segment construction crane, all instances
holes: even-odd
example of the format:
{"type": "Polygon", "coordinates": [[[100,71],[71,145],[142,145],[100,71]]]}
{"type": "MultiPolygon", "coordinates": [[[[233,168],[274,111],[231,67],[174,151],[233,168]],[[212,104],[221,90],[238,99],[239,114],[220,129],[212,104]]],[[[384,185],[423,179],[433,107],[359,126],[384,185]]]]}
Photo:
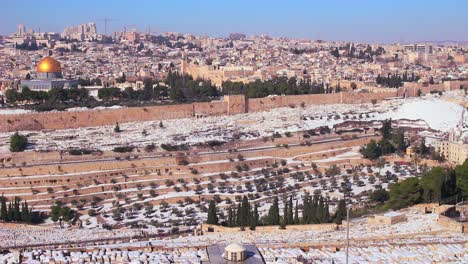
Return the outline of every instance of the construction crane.
{"type": "Polygon", "coordinates": [[[104,35],[108,36],[107,35],[107,30],[108,22],[111,22],[118,21],[118,19],[106,18],[102,18],[104,19],[97,19],[97,21],[103,21],[104,23],[104,28],[105,30],[104,35]]]}
{"type": "Polygon", "coordinates": [[[131,31],[137,31],[137,25],[135,24],[129,24],[131,25],[126,25],[122,28],[124,28],[124,33],[128,32],[127,31],[128,28],[130,32],[131,31]]]}

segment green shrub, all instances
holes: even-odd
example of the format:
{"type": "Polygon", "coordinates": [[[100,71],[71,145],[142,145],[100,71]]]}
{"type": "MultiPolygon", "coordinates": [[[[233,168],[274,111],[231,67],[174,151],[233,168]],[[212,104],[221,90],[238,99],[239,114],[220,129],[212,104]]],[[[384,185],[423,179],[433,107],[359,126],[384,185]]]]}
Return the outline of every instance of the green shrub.
{"type": "Polygon", "coordinates": [[[10,151],[15,152],[20,152],[25,150],[27,145],[28,141],[27,137],[16,132],[16,133],[11,136],[10,141],[10,151]]]}

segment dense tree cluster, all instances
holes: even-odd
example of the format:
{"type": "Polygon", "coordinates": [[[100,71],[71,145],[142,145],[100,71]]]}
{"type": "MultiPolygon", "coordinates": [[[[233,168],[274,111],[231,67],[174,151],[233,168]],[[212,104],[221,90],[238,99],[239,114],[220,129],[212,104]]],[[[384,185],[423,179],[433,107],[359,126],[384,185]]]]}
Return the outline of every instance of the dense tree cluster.
{"type": "Polygon", "coordinates": [[[8,102],[12,104],[19,103],[30,103],[35,104],[39,106],[36,110],[49,110],[60,109],[63,104],[67,104],[86,103],[91,99],[87,90],[83,88],[79,88],[73,87],[69,89],[57,88],[53,88],[48,91],[35,91],[31,90],[27,87],[23,87],[21,92],[16,90],[12,89],[7,90],[5,95],[8,102]]]}
{"type": "Polygon", "coordinates": [[[46,45],[37,45],[37,43],[35,42],[27,43],[26,41],[25,43],[19,44],[15,43],[15,48],[19,50],[20,50],[34,51],[42,48],[46,45]]]}
{"type": "Polygon", "coordinates": [[[101,79],[97,78],[93,79],[88,79],[78,78],[78,85],[83,86],[94,86],[94,85],[98,86],[102,85],[102,83],[101,79]]]}
{"type": "Polygon", "coordinates": [[[369,143],[360,149],[361,154],[366,158],[370,159],[375,160],[381,156],[397,152],[402,153],[406,150],[407,144],[404,135],[404,130],[400,129],[394,131],[392,127],[391,120],[384,120],[382,124],[380,131],[382,135],[382,139],[377,142],[373,140],[369,143]]]}
{"type": "Polygon", "coordinates": [[[193,77],[187,74],[182,74],[175,72],[169,71],[165,83],[170,87],[170,91],[169,96],[172,100],[179,102],[186,101],[188,97],[193,100],[201,100],[208,99],[219,96],[217,88],[208,80],[198,79],[193,79],[193,77]]]}
{"type": "Polygon", "coordinates": [[[338,58],[342,56],[350,58],[361,59],[372,61],[374,56],[379,56],[383,54],[386,52],[384,48],[380,46],[376,49],[375,50],[369,45],[368,45],[364,48],[360,47],[356,48],[353,43],[346,43],[346,44],[339,47],[332,48],[329,53],[336,58],[338,58]],[[341,50],[342,52],[339,51],[341,50]]]}
{"type": "Polygon", "coordinates": [[[174,37],[158,35],[156,36],[151,36],[151,37],[150,41],[154,44],[160,45],[168,47],[172,49],[172,48],[183,49],[181,48],[188,49],[196,49],[201,50],[201,48],[192,42],[185,42],[187,41],[182,42],[181,40],[185,40],[183,36],[174,37]]]}
{"type": "Polygon", "coordinates": [[[393,209],[398,209],[420,203],[424,202],[433,203],[450,203],[459,201],[463,198],[468,197],[468,160],[454,169],[439,167],[435,167],[423,174],[423,176],[419,179],[415,177],[409,178],[399,182],[395,183],[390,186],[389,199],[386,204],[387,207],[393,209]]]}
{"type": "Polygon", "coordinates": [[[369,45],[366,46],[366,48],[361,48],[357,49],[354,45],[354,43],[345,43],[347,44],[339,48],[343,50],[344,50],[344,54],[346,57],[359,59],[363,59],[367,60],[372,61],[374,56],[379,56],[383,54],[386,52],[384,48],[380,46],[375,49],[375,50],[369,45]]]}
{"type": "Polygon", "coordinates": [[[51,207],[51,209],[50,216],[52,221],[56,222],[60,220],[67,222],[68,221],[72,220],[75,216],[76,212],[69,207],[67,206],[63,206],[62,204],[58,203],[55,204],[55,205],[51,207]]]}
{"type": "Polygon", "coordinates": [[[251,83],[245,84],[241,82],[223,82],[222,87],[222,91],[224,95],[235,94],[243,94],[250,98],[257,98],[266,97],[270,95],[281,95],[318,94],[337,92],[339,92],[340,88],[333,88],[328,86],[323,83],[317,83],[310,80],[301,80],[299,81],[295,78],[278,77],[271,80],[264,80],[266,81],[257,80],[251,83]]]}
{"type": "MultiPolygon", "coordinates": [[[[226,220],[223,224],[229,227],[248,227],[253,230],[260,225],[278,225],[283,228],[288,225],[303,224],[314,224],[334,222],[339,224],[346,216],[346,206],[344,200],[339,201],[335,214],[331,216],[329,210],[329,201],[320,195],[311,195],[305,193],[302,205],[298,205],[298,201],[293,202],[293,196],[285,197],[284,196],[282,210],[281,210],[278,197],[274,197],[267,214],[260,218],[258,210],[257,204],[252,205],[246,196],[243,197],[241,202],[228,208],[226,220]]],[[[211,200],[208,210],[208,219],[207,223],[212,224],[218,224],[218,215],[215,202],[211,200]]]]}
{"type": "Polygon", "coordinates": [[[7,198],[2,196],[0,199],[0,221],[9,222],[37,223],[41,221],[39,214],[37,212],[33,212],[31,208],[29,208],[28,204],[25,200],[22,204],[18,197],[14,197],[13,201],[12,201],[7,204],[7,198]]]}
{"type": "Polygon", "coordinates": [[[98,95],[99,99],[106,101],[123,101],[137,101],[141,102],[143,101],[160,100],[166,98],[168,95],[168,88],[167,86],[156,83],[149,79],[144,80],[144,88],[140,90],[135,90],[130,87],[125,88],[123,91],[119,88],[115,87],[103,88],[98,90],[98,95]]]}
{"type": "Polygon", "coordinates": [[[403,75],[397,74],[388,74],[387,77],[383,77],[379,74],[376,78],[376,83],[385,87],[396,88],[403,86],[404,81],[405,82],[417,82],[420,78],[419,76],[415,76],[413,72],[410,77],[406,71],[403,75]]]}

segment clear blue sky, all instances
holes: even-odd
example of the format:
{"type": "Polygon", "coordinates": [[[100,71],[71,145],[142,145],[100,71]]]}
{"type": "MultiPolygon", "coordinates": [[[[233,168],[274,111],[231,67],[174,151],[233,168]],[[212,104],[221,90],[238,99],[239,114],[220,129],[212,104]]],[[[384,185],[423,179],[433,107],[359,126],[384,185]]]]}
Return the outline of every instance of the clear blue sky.
{"type": "Polygon", "coordinates": [[[65,26],[91,21],[95,21],[100,32],[104,31],[103,23],[96,20],[107,17],[119,20],[109,23],[109,30],[122,30],[124,26],[145,30],[149,25],[153,31],[160,32],[173,31],[187,33],[206,34],[214,36],[226,36],[231,32],[242,32],[248,35],[266,33],[270,35],[313,39],[382,42],[449,40],[468,40],[468,0],[282,0],[109,0],[2,0],[0,6],[3,11],[0,15],[0,34],[9,34],[16,31],[16,25],[21,22],[37,30],[61,32],[65,26]]]}

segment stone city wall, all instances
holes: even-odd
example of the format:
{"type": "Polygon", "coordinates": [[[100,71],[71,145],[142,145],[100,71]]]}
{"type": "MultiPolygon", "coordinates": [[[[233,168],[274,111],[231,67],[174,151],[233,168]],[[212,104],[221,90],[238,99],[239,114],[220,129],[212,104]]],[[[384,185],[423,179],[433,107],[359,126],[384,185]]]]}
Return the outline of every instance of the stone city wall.
{"type": "Polygon", "coordinates": [[[346,93],[280,96],[274,96],[263,98],[246,99],[243,95],[226,96],[223,101],[217,101],[198,103],[157,106],[137,107],[118,109],[94,110],[75,112],[58,112],[38,113],[14,115],[0,115],[0,132],[9,132],[26,130],[64,129],[99,126],[113,125],[118,122],[122,123],[140,121],[165,120],[171,119],[197,117],[198,116],[210,116],[265,111],[275,108],[282,107],[298,107],[302,105],[328,104],[341,103],[368,103],[374,100],[380,101],[384,99],[397,96],[397,89],[395,92],[381,93],[346,93]]]}

